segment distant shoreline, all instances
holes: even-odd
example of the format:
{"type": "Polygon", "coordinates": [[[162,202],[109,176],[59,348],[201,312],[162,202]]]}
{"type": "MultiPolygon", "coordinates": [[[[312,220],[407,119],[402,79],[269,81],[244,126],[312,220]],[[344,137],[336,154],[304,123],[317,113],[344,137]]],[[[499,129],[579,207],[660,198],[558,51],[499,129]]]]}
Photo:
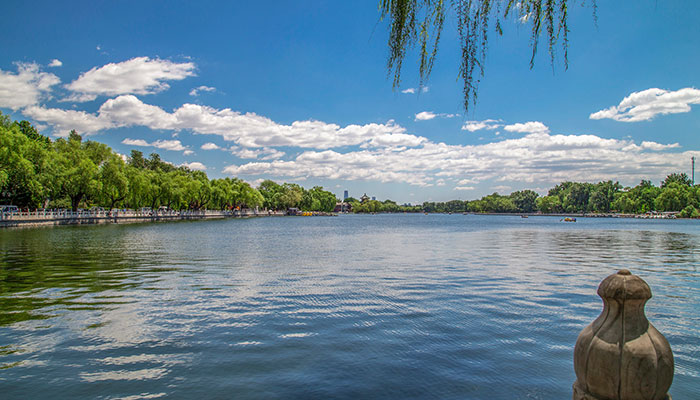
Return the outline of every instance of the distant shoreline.
{"type": "Polygon", "coordinates": [[[645,219],[694,219],[692,218],[681,218],[676,216],[677,213],[667,213],[645,214],[610,213],[485,213],[465,212],[464,215],[493,215],[516,216],[524,216],[528,217],[533,216],[539,216],[581,218],[622,218],[645,219]]]}

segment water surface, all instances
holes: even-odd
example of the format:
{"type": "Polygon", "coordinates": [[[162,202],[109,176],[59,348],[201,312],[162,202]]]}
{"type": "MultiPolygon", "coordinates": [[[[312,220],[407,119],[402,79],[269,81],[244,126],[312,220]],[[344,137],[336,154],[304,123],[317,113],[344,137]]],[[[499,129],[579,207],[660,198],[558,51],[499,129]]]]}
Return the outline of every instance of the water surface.
{"type": "Polygon", "coordinates": [[[576,223],[562,223],[559,218],[456,215],[352,215],[333,218],[277,218],[0,230],[0,392],[5,399],[50,398],[138,399],[143,398],[326,398],[555,399],[570,398],[574,376],[571,352],[580,330],[599,315],[602,303],[595,293],[601,279],[621,268],[628,268],[648,281],[654,294],[647,306],[647,316],[672,344],[677,368],[671,393],[675,399],[695,399],[700,391],[700,224],[696,221],[581,219],[576,223]]]}

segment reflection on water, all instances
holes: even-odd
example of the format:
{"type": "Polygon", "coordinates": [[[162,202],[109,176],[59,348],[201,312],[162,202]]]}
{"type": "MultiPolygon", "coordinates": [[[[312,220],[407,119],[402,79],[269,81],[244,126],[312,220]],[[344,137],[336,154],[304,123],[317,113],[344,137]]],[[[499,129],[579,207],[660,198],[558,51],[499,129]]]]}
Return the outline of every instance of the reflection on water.
{"type": "Polygon", "coordinates": [[[561,224],[558,219],[429,215],[384,215],[329,218],[281,218],[0,231],[0,390],[4,398],[58,397],[122,398],[195,397],[281,398],[397,398],[552,399],[569,397],[573,380],[572,351],[578,332],[601,312],[601,301],[594,293],[601,279],[621,267],[642,275],[655,292],[646,314],[671,342],[676,360],[676,375],[670,393],[677,398],[692,398],[700,389],[700,316],[699,254],[700,234],[696,221],[581,220],[575,224],[561,224]]]}

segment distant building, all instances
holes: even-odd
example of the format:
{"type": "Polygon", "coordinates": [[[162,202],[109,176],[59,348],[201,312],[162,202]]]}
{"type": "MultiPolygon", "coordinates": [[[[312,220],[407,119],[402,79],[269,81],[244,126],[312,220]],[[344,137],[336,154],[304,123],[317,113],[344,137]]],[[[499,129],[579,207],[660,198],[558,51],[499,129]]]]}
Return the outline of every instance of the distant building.
{"type": "Polygon", "coordinates": [[[372,196],[371,200],[375,201],[376,199],[376,197],[374,196],[372,196]]]}
{"type": "Polygon", "coordinates": [[[337,212],[345,213],[349,212],[353,209],[352,208],[350,204],[345,202],[337,202],[335,208],[334,207],[334,212],[339,213],[337,212]]]}
{"type": "Polygon", "coordinates": [[[345,201],[349,197],[348,190],[344,190],[343,200],[345,201]]]}
{"type": "Polygon", "coordinates": [[[360,198],[360,202],[363,204],[367,203],[370,199],[366,194],[366,193],[360,198]]]}

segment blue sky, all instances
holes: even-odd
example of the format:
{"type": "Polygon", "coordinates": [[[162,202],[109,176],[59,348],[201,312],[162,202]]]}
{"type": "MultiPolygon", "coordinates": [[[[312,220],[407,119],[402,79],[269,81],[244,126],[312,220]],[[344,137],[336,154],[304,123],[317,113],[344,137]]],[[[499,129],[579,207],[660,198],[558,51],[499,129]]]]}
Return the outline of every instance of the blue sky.
{"type": "Polygon", "coordinates": [[[599,2],[596,25],[590,7],[570,6],[569,69],[564,70],[560,56],[552,67],[544,44],[540,47],[534,69],[530,69],[529,27],[512,18],[505,24],[503,37],[491,32],[489,50],[477,104],[464,113],[458,71],[460,50],[454,20],[448,19],[433,73],[424,91],[418,90],[416,57],[406,59],[401,88],[394,91],[386,70],[388,26],[379,20],[377,0],[350,2],[274,1],[239,4],[233,2],[139,1],[6,2],[0,38],[0,110],[16,119],[30,119],[45,135],[60,136],[73,129],[126,155],[133,149],[160,153],[165,161],[204,170],[212,178],[235,175],[253,183],[265,178],[327,188],[340,196],[345,188],[355,197],[365,194],[412,203],[478,198],[496,191],[503,194],[529,187],[543,193],[561,180],[595,181],[611,179],[633,186],[645,178],[657,183],[672,172],[690,172],[690,156],[700,156],[700,50],[700,3],[693,0],[666,2],[639,0],[599,2]]]}

